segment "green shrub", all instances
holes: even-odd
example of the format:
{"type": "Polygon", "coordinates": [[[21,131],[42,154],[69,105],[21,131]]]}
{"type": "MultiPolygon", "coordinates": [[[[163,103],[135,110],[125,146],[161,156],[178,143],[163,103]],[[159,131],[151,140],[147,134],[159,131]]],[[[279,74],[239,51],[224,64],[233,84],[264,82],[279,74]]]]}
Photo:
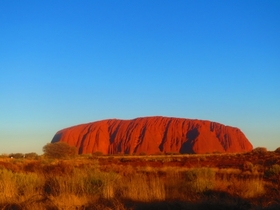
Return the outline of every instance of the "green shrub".
{"type": "Polygon", "coordinates": [[[43,187],[44,179],[43,177],[36,173],[16,173],[12,176],[14,176],[14,178],[17,190],[18,195],[28,197],[33,195],[39,192],[41,192],[41,188],[43,187]]]}
{"type": "Polygon", "coordinates": [[[265,171],[265,175],[268,177],[275,176],[275,175],[279,175],[280,173],[280,165],[276,164],[272,165],[271,167],[265,171]]]}
{"type": "Polygon", "coordinates": [[[200,193],[208,190],[212,190],[214,188],[215,174],[214,170],[213,169],[202,167],[204,168],[198,168],[192,169],[187,171],[185,175],[186,176],[187,184],[190,190],[196,193],[200,193]]]}

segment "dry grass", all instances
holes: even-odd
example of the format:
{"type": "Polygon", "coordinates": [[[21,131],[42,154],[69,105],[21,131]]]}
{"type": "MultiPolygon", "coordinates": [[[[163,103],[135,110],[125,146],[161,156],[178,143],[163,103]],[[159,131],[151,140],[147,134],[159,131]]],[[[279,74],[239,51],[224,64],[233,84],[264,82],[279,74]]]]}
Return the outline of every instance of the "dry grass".
{"type": "Polygon", "coordinates": [[[156,174],[152,174],[148,175],[140,173],[141,174],[136,174],[132,176],[127,177],[123,177],[117,186],[121,194],[120,194],[122,198],[135,201],[147,202],[156,201],[163,201],[166,199],[165,192],[165,188],[163,180],[156,174]]]}
{"type": "MultiPolygon", "coordinates": [[[[6,160],[0,163],[0,209],[26,209],[30,210],[53,209],[117,209],[121,210],[128,209],[134,209],[133,205],[125,205],[131,203],[142,205],[150,203],[160,203],[177,201],[184,202],[185,210],[194,203],[215,202],[222,206],[221,197],[213,196],[208,200],[209,195],[217,195],[217,192],[224,193],[228,196],[227,205],[239,205],[240,200],[248,201],[253,199],[257,201],[261,197],[268,193],[267,184],[268,180],[264,181],[264,173],[258,171],[256,165],[252,161],[242,162],[239,168],[196,167],[192,168],[173,165],[172,166],[166,165],[173,161],[178,165],[178,159],[174,160],[169,157],[167,162],[159,162],[151,156],[147,157],[144,156],[142,160],[143,165],[134,166],[125,162],[121,162],[122,158],[117,158],[120,164],[114,162],[110,165],[103,165],[100,163],[101,159],[84,158],[69,160],[52,160],[48,159],[36,160],[6,160]],[[161,167],[152,167],[154,163],[161,164],[161,167]],[[240,199],[237,203],[236,198],[240,199]]],[[[199,164],[203,161],[207,161],[210,155],[199,155],[192,157],[187,155],[187,160],[192,159],[199,164]],[[198,156],[200,160],[197,161],[198,156]]],[[[180,156],[181,164],[187,163],[186,157],[180,156]]],[[[275,165],[267,168],[268,171],[276,168],[275,165]]],[[[268,185],[278,189],[279,191],[279,185],[268,185]]],[[[128,158],[125,157],[125,161],[133,161],[128,158]]],[[[213,158],[220,158],[219,154],[213,158]]],[[[107,158],[109,162],[114,159],[107,158]]],[[[134,162],[139,157],[134,157],[134,162]]]]}
{"type": "Polygon", "coordinates": [[[245,179],[238,177],[233,176],[231,177],[227,177],[231,175],[226,174],[223,178],[224,179],[217,179],[214,184],[215,184],[215,187],[214,187],[216,191],[225,192],[229,193],[230,195],[237,196],[241,198],[255,198],[261,196],[265,194],[264,183],[263,179],[259,177],[245,178],[245,179]]]}

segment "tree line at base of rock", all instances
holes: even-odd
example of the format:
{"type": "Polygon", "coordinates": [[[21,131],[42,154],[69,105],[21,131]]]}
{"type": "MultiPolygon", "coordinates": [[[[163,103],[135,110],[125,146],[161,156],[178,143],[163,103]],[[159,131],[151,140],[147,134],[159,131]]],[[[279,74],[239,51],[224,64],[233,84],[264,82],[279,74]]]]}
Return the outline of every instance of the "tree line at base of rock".
{"type": "MultiPolygon", "coordinates": [[[[60,159],[69,158],[73,158],[77,156],[78,154],[78,149],[75,147],[68,144],[64,142],[57,142],[55,143],[50,143],[46,144],[43,148],[44,156],[47,158],[60,159]]],[[[6,157],[18,159],[22,158],[31,159],[35,159],[39,157],[38,153],[32,152],[30,153],[25,153],[27,154],[19,153],[12,153],[8,155],[1,155],[6,157]]],[[[263,154],[269,151],[264,147],[258,147],[254,149],[250,152],[256,153],[263,154]]],[[[92,153],[93,156],[100,156],[105,155],[101,152],[95,151],[97,152],[92,153]]],[[[154,154],[157,155],[175,155],[179,153],[162,153],[160,154],[154,154]]],[[[274,151],[280,153],[280,147],[279,147],[274,151]]],[[[146,155],[144,152],[140,154],[138,155],[146,155]]]]}

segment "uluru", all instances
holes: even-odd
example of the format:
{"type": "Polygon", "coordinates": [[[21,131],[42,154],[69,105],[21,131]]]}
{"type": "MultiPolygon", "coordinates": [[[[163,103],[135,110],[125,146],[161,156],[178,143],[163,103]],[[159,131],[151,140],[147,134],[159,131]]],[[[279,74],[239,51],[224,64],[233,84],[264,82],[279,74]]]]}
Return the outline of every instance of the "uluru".
{"type": "Polygon", "coordinates": [[[79,154],[85,154],[97,152],[101,152],[104,154],[137,154],[182,153],[196,154],[211,153],[226,153],[247,152],[252,150],[252,145],[241,130],[239,128],[228,126],[215,122],[203,120],[155,116],[157,117],[143,117],[129,120],[111,119],[104,120],[78,125],[63,129],[57,132],[50,143],[61,142],[65,142],[72,146],[77,147],[79,154]]]}

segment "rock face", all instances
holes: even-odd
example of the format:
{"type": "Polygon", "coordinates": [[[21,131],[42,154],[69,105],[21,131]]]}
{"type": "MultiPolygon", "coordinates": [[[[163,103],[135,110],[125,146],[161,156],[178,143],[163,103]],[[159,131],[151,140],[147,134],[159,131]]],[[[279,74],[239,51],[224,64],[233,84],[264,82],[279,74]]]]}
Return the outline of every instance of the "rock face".
{"type": "Polygon", "coordinates": [[[209,153],[218,152],[227,153],[251,151],[253,147],[240,129],[233,127],[227,126],[214,122],[202,120],[195,120],[179,118],[161,117],[144,117],[131,120],[122,120],[114,119],[98,121],[90,123],[78,125],[58,131],[52,139],[52,143],[60,141],[65,142],[72,146],[76,146],[80,154],[84,154],[98,152],[105,154],[116,154],[120,153],[129,154],[137,154],[142,153],[151,154],[155,154],[163,152],[190,153],[209,153]]]}

